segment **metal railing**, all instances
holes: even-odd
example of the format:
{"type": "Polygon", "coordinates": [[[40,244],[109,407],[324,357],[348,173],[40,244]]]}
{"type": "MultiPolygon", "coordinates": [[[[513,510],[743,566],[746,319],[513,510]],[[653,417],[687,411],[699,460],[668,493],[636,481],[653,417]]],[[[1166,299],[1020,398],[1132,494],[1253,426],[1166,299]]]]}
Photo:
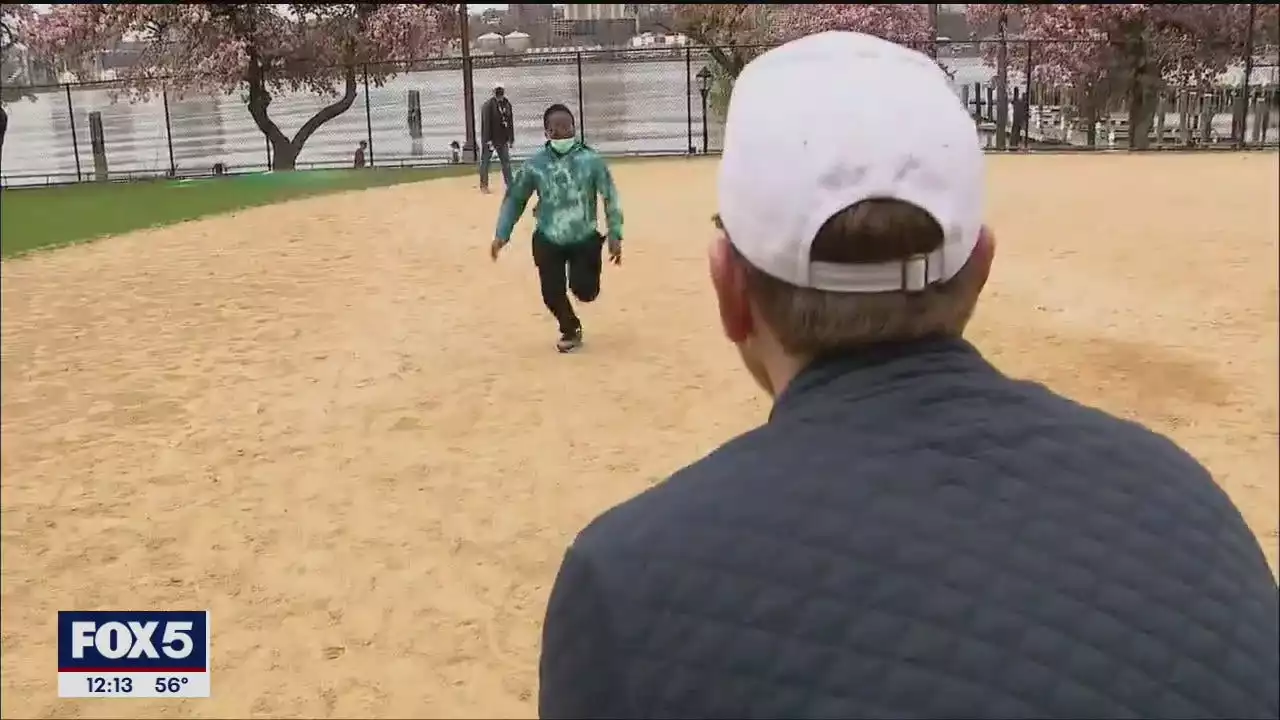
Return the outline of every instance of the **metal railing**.
{"type": "MultiPolygon", "coordinates": [[[[703,47],[663,47],[642,49],[545,51],[412,61],[361,70],[395,71],[385,82],[369,81],[370,72],[361,72],[357,98],[347,111],[325,124],[307,140],[297,161],[298,168],[349,167],[359,141],[367,142],[367,162],[379,168],[471,162],[462,99],[463,73],[471,73],[477,109],[500,82],[515,108],[515,156],[526,155],[542,143],[541,113],[551,103],[564,103],[574,110],[582,137],[597,150],[610,155],[654,155],[716,152],[720,146],[728,80],[703,47]]],[[[248,114],[241,90],[222,95],[179,95],[161,80],[150,98],[132,103],[121,81],[7,88],[9,117],[0,173],[4,185],[194,176],[270,169],[273,149],[248,114]]],[[[994,41],[931,43],[919,48],[933,54],[952,78],[956,93],[970,110],[987,145],[993,149],[1105,149],[1130,145],[1130,107],[1123,92],[1096,84],[1076,86],[1037,63],[1044,41],[1008,40],[1004,73],[992,62],[994,41]]],[[[1275,62],[1256,61],[1248,83],[1217,81],[1188,86],[1168,82],[1147,103],[1149,146],[1162,149],[1275,147],[1280,136],[1280,80],[1275,62]]],[[[288,137],[331,99],[301,93],[275,95],[269,113],[288,137]]],[[[765,48],[736,48],[751,56],[765,48]]],[[[1080,42],[1082,53],[1097,44],[1080,42]]]]}

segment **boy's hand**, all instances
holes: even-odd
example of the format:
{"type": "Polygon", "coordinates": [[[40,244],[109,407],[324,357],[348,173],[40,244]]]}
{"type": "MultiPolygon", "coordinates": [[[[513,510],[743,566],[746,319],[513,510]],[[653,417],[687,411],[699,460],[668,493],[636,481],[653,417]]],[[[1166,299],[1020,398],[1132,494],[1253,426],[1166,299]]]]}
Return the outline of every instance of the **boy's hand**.
{"type": "Polygon", "coordinates": [[[608,241],[609,260],[616,265],[621,265],[622,261],[622,255],[621,238],[610,237],[608,241]]]}
{"type": "Polygon", "coordinates": [[[496,261],[505,244],[501,239],[495,238],[491,244],[490,250],[491,260],[496,261]]]}

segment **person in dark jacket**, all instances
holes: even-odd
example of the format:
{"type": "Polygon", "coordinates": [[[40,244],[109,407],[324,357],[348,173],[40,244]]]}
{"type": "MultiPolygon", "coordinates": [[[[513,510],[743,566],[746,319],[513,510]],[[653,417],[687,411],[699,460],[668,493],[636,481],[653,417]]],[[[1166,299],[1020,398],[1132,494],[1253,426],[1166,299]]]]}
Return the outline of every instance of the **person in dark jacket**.
{"type": "Polygon", "coordinates": [[[482,152],[480,164],[480,187],[482,192],[489,193],[489,171],[493,153],[498,155],[505,186],[510,187],[512,180],[512,175],[509,151],[514,141],[514,123],[512,106],[502,85],[497,85],[494,89],[493,94],[483,105],[481,111],[481,132],[482,152]]]}
{"type": "Polygon", "coordinates": [[[593,521],[568,548],[548,600],[541,653],[539,710],[542,718],[1274,718],[1280,711],[1280,594],[1260,547],[1237,509],[1204,468],[1168,438],[999,372],[962,336],[991,268],[996,242],[982,222],[984,159],[973,124],[940,68],[922,54],[862,34],[826,31],[761,54],[738,77],[728,111],[718,183],[718,231],[710,251],[710,272],[723,329],[756,382],[775,399],[768,421],[593,521]],[[840,78],[815,94],[813,78],[840,78]]]}

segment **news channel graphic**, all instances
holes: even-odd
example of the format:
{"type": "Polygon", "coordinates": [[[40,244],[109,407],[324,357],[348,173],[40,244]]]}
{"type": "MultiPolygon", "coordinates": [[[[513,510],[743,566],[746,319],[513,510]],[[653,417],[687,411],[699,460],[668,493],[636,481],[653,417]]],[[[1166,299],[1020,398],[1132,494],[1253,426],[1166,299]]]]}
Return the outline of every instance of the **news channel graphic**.
{"type": "Polygon", "coordinates": [[[208,611],[58,611],[58,693],[60,698],[208,698],[210,694],[210,643],[208,611]]]}

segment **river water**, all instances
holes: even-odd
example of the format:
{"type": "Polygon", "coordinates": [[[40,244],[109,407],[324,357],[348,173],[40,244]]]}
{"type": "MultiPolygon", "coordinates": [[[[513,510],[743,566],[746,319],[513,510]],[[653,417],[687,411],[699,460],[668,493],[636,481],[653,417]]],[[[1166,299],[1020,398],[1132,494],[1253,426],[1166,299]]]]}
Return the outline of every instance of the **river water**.
{"type": "MultiPolygon", "coordinates": [[[[578,70],[574,64],[477,68],[474,74],[477,109],[497,82],[502,82],[517,114],[515,154],[519,156],[542,143],[541,115],[546,106],[559,101],[574,109],[590,145],[606,153],[681,152],[689,147],[691,106],[693,144],[702,147],[701,100],[695,87],[689,98],[685,62],[675,61],[582,63],[582,108],[578,101],[578,70]]],[[[111,89],[100,87],[71,88],[70,107],[62,87],[40,92],[34,101],[21,100],[6,105],[10,117],[0,168],[8,185],[41,184],[76,180],[76,144],[85,178],[93,172],[89,125],[90,111],[101,111],[109,172],[157,174],[169,170],[170,161],[163,100],[159,97],[138,104],[114,99],[111,89]]],[[[450,143],[465,141],[461,71],[436,70],[401,74],[368,92],[368,114],[363,88],[351,109],[320,128],[307,142],[298,160],[299,166],[348,164],[359,141],[372,136],[374,164],[443,161],[450,155],[450,143]],[[422,138],[417,142],[409,135],[407,96],[411,89],[421,92],[422,138]]],[[[233,168],[266,167],[267,146],[238,93],[223,96],[168,98],[173,161],[179,172],[206,172],[219,161],[233,168]]],[[[271,117],[290,136],[327,101],[311,94],[276,96],[270,108],[271,117]]],[[[992,71],[977,60],[949,59],[957,85],[989,81],[992,71]]],[[[718,147],[719,127],[710,127],[711,148],[718,147]]]]}

